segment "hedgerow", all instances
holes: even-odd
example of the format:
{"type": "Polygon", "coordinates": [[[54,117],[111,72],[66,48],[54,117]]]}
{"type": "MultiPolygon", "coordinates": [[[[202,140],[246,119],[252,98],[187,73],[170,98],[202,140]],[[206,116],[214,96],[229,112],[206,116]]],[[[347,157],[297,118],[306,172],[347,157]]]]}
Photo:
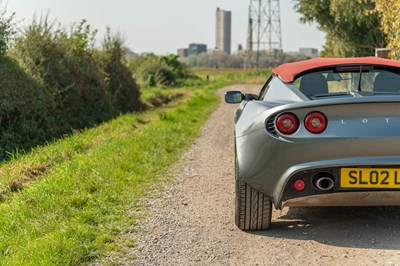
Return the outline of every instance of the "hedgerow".
{"type": "Polygon", "coordinates": [[[50,21],[48,16],[35,17],[28,27],[17,30],[13,14],[8,16],[0,1],[0,160],[6,159],[16,151],[24,151],[45,142],[100,123],[127,112],[141,111],[151,105],[141,102],[141,92],[136,77],[143,87],[175,87],[185,85],[186,79],[193,76],[175,55],[159,56],[152,54],[137,55],[127,62],[125,58],[124,41],[120,34],[114,34],[108,29],[100,47],[96,47],[96,32],[84,19],[67,31],[56,21],[50,21]]]}
{"type": "Polygon", "coordinates": [[[8,156],[11,151],[27,149],[44,142],[52,137],[54,133],[55,119],[51,114],[52,99],[33,78],[26,74],[16,61],[9,57],[3,56],[0,59],[0,120],[0,158],[4,158],[8,156]]]}
{"type": "MultiPolygon", "coordinates": [[[[139,87],[133,77],[132,73],[124,63],[123,44],[120,39],[108,32],[103,42],[103,50],[94,47],[96,33],[85,20],[76,25],[68,32],[62,29],[56,22],[51,22],[47,16],[34,20],[29,26],[25,28],[22,35],[13,39],[13,46],[8,50],[10,43],[11,37],[0,37],[0,47],[0,51],[5,50],[0,55],[0,76],[1,80],[0,93],[1,98],[0,107],[0,159],[6,158],[10,152],[17,150],[25,150],[51,139],[68,134],[76,130],[92,126],[114,117],[121,113],[137,111],[142,109],[143,105],[140,100],[140,92],[139,87]]],[[[11,29],[13,25],[11,17],[7,19],[0,19],[0,25],[6,23],[11,29]]]]}
{"type": "Polygon", "coordinates": [[[46,20],[34,21],[27,29],[23,37],[18,39],[11,52],[25,70],[42,85],[42,89],[50,95],[52,104],[49,109],[57,122],[55,126],[56,135],[67,133],[72,129],[77,129],[93,125],[111,117],[113,113],[109,100],[111,96],[107,94],[102,70],[93,54],[89,41],[92,33],[89,27],[82,22],[68,34],[58,29],[53,29],[54,24],[49,24],[46,20]]]}

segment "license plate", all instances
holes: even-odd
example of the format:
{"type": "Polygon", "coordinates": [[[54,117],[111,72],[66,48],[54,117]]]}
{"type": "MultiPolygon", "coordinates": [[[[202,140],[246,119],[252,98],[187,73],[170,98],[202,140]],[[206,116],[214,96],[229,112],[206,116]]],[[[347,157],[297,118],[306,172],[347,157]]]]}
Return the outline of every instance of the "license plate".
{"type": "Polygon", "coordinates": [[[395,189],[400,189],[400,169],[372,168],[342,168],[340,172],[341,176],[340,181],[340,186],[343,188],[362,188],[395,189]]]}

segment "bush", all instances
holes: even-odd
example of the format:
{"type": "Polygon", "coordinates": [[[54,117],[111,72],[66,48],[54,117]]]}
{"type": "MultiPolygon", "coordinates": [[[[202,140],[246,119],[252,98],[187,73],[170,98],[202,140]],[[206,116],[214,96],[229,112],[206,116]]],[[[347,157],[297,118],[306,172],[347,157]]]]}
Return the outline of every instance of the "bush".
{"type": "MultiPolygon", "coordinates": [[[[132,74],[123,61],[122,42],[108,34],[104,43],[104,51],[94,48],[96,31],[92,30],[85,20],[74,26],[69,33],[59,28],[55,22],[50,23],[47,17],[41,17],[33,22],[17,40],[7,56],[0,54],[0,58],[3,62],[0,68],[2,101],[0,105],[0,133],[2,137],[0,141],[0,159],[5,157],[5,152],[17,149],[26,149],[58,136],[70,133],[75,129],[89,127],[114,117],[121,113],[140,110],[142,106],[139,88],[133,78],[132,74]]],[[[0,18],[0,31],[2,21],[0,18]]],[[[0,36],[0,46],[2,45],[0,36]]]]}
{"type": "Polygon", "coordinates": [[[53,134],[54,120],[48,108],[51,104],[51,100],[45,92],[40,89],[40,85],[33,79],[20,67],[16,61],[10,58],[7,54],[11,41],[14,37],[15,32],[14,25],[14,13],[7,18],[5,9],[0,9],[0,79],[1,83],[0,90],[0,159],[6,158],[11,151],[28,149],[38,144],[42,143],[53,134]]]}
{"type": "Polygon", "coordinates": [[[183,80],[187,78],[192,76],[185,65],[178,60],[178,56],[174,55],[162,56],[157,56],[153,54],[143,54],[134,56],[129,62],[129,66],[144,87],[153,87],[157,86],[166,87],[175,87],[181,85],[183,80]]]}
{"type": "Polygon", "coordinates": [[[9,48],[11,41],[16,33],[16,31],[14,27],[14,20],[15,14],[14,12],[11,16],[6,15],[7,12],[6,8],[1,8],[1,6],[3,2],[0,0],[0,56],[5,56],[9,48]]]}
{"type": "Polygon", "coordinates": [[[18,65],[15,61],[7,57],[2,57],[0,63],[0,78],[1,82],[0,91],[0,158],[6,158],[8,152],[15,150],[25,150],[42,143],[53,135],[53,129],[55,122],[48,107],[51,100],[45,92],[40,89],[40,85],[25,73],[18,65]]]}
{"type": "Polygon", "coordinates": [[[49,24],[47,18],[38,21],[34,21],[28,28],[22,38],[17,41],[11,53],[32,76],[36,78],[46,92],[53,97],[53,111],[56,121],[60,121],[55,130],[57,135],[68,133],[73,129],[78,129],[92,125],[113,117],[114,113],[110,103],[110,98],[105,88],[104,78],[98,62],[95,57],[91,44],[95,34],[83,20],[69,35],[57,28],[53,29],[54,24],[49,24]]]}
{"type": "Polygon", "coordinates": [[[113,108],[119,112],[130,112],[142,109],[143,105],[140,101],[140,91],[138,86],[133,78],[132,73],[128,67],[123,62],[124,58],[123,39],[120,34],[111,35],[110,30],[107,30],[103,43],[102,59],[104,66],[104,70],[106,74],[106,80],[107,88],[112,97],[113,108]]]}

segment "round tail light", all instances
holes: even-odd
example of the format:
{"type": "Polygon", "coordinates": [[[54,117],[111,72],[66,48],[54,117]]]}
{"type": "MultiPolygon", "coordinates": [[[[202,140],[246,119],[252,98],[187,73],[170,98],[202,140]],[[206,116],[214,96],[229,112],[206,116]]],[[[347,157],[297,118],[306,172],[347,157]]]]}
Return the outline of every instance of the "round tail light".
{"type": "Polygon", "coordinates": [[[280,133],[285,134],[289,135],[292,134],[296,132],[299,126],[299,121],[297,117],[294,114],[290,113],[283,113],[277,118],[276,122],[276,126],[280,133]]]}
{"type": "Polygon", "coordinates": [[[312,133],[317,134],[321,133],[326,129],[327,125],[327,119],[324,114],[323,114],[319,112],[312,112],[307,115],[305,119],[305,126],[308,131],[312,133]]]}

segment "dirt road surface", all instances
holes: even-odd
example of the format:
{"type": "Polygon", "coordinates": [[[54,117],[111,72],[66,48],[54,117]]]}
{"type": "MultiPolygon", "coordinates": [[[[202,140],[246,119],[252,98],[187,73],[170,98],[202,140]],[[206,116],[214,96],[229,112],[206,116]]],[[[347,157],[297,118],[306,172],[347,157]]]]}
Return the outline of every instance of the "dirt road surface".
{"type": "MultiPolygon", "coordinates": [[[[175,181],[168,185],[164,192],[152,199],[148,199],[145,203],[149,209],[148,218],[140,222],[135,233],[130,236],[137,239],[138,245],[130,250],[126,257],[117,263],[123,265],[400,265],[400,207],[326,208],[287,208],[281,211],[274,210],[271,230],[263,232],[243,232],[234,226],[234,163],[233,140],[233,113],[235,106],[222,103],[203,128],[201,136],[183,157],[176,175],[175,181]],[[136,260],[127,259],[136,256],[136,260]]],[[[253,86],[235,86],[220,90],[221,97],[226,89],[237,89],[249,92],[259,89],[253,86]]]]}

